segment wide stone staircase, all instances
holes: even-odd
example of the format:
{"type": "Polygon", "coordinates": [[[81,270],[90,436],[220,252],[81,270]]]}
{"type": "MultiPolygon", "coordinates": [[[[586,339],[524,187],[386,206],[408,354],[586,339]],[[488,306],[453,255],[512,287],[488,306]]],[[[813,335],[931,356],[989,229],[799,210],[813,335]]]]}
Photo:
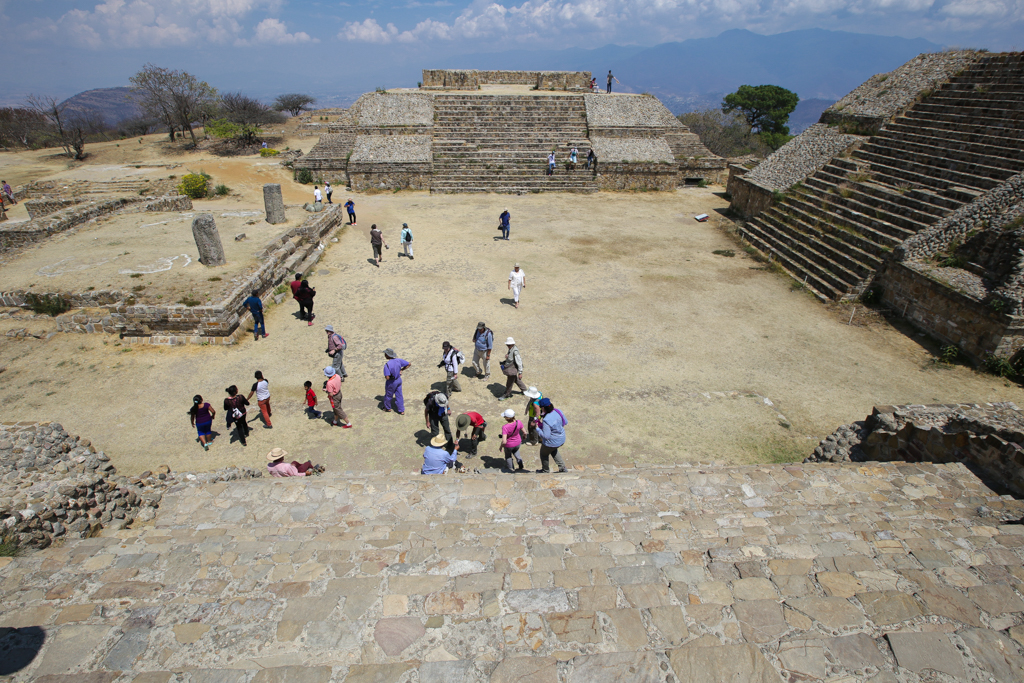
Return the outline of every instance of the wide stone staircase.
{"type": "Polygon", "coordinates": [[[848,156],[841,155],[786,194],[784,199],[748,222],[740,232],[753,246],[776,259],[792,275],[825,299],[839,299],[858,296],[867,286],[885,256],[895,246],[1024,169],[1024,53],[987,56],[907,110],[848,156]]]}
{"type": "Polygon", "coordinates": [[[439,95],[434,96],[433,157],[433,175],[430,192],[490,192],[521,193],[544,190],[591,192],[597,191],[592,172],[585,169],[585,161],[589,148],[585,102],[583,96],[533,95],[439,95]],[[566,169],[570,142],[579,148],[579,162],[574,172],[566,169]],[[548,153],[555,148],[558,165],[553,176],[546,175],[548,153]]]}
{"type": "Polygon", "coordinates": [[[1024,514],[1022,502],[994,494],[962,466],[894,463],[861,465],[680,466],[621,469],[579,467],[564,475],[471,474],[425,477],[402,472],[177,486],[165,492],[155,522],[0,561],[0,673],[17,682],[198,682],[495,683],[711,682],[1024,680],[1024,525],[1009,523],[1024,514]]]}

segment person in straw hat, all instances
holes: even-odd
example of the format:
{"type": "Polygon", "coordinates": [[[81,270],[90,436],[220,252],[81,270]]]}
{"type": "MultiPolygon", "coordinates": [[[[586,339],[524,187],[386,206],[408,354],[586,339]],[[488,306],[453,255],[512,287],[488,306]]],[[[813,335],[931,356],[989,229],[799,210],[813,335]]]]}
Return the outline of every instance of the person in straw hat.
{"type": "Polygon", "coordinates": [[[432,438],[429,444],[425,449],[423,455],[424,462],[421,471],[423,475],[436,474],[445,474],[449,468],[454,468],[456,465],[456,459],[455,451],[450,451],[445,447],[448,441],[445,436],[438,434],[432,438]]]}
{"type": "Polygon", "coordinates": [[[271,476],[276,477],[286,477],[319,475],[324,471],[324,467],[319,465],[314,466],[310,461],[304,463],[300,463],[296,461],[289,463],[283,461],[289,455],[286,451],[280,448],[274,448],[267,454],[266,458],[268,462],[268,470],[271,476]]]}

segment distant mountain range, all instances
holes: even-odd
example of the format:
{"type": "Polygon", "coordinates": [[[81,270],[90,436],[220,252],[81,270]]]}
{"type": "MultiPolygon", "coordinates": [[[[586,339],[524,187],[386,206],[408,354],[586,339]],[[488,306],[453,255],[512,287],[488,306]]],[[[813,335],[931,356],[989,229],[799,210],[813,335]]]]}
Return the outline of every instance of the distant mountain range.
{"type": "Polygon", "coordinates": [[[84,115],[94,115],[102,119],[108,126],[114,126],[123,121],[142,116],[142,111],[129,97],[131,90],[126,87],[116,87],[114,88],[102,88],[81,92],[69,98],[62,103],[70,110],[84,115]]]}

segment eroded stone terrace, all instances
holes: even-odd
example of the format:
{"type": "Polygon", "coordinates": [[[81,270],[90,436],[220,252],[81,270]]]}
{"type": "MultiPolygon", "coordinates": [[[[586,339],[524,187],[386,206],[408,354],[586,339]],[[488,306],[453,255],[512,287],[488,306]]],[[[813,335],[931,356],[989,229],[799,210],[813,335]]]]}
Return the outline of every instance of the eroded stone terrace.
{"type": "Polygon", "coordinates": [[[174,487],[164,496],[154,525],[77,540],[14,560],[0,559],[4,658],[33,652],[45,632],[41,651],[12,680],[79,681],[548,681],[828,681],[1019,680],[1024,673],[1024,605],[1023,526],[1005,523],[1022,517],[1022,503],[995,495],[961,465],[896,464],[582,469],[560,476],[417,476],[399,473],[174,487]]]}

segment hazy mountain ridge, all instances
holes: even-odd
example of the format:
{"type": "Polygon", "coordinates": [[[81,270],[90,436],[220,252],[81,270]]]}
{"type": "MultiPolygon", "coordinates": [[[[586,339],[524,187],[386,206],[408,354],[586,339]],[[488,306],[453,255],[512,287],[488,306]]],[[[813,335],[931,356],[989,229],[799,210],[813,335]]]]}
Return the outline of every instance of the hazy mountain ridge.
{"type": "Polygon", "coordinates": [[[129,98],[131,91],[126,87],[114,87],[97,89],[81,92],[69,98],[62,103],[70,110],[86,116],[94,115],[102,119],[105,124],[115,126],[120,122],[142,116],[142,109],[129,98]]]}

